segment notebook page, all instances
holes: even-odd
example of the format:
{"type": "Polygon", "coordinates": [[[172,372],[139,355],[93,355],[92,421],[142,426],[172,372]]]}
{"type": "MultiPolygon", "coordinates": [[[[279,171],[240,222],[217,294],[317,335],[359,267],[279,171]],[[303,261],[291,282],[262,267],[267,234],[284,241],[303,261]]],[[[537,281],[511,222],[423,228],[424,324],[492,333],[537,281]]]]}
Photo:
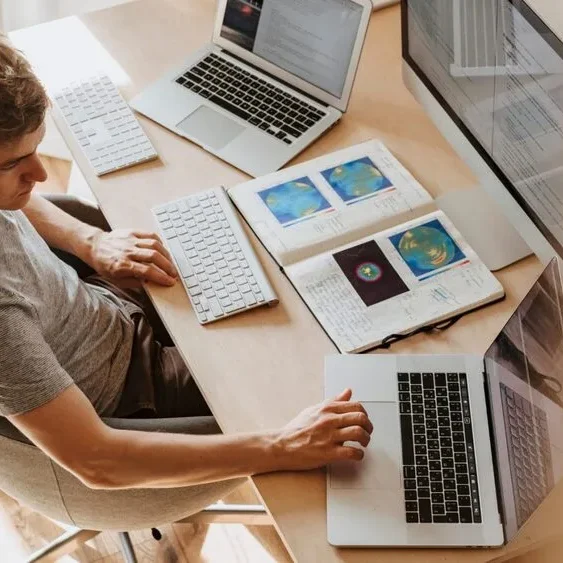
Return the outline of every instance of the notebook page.
{"type": "Polygon", "coordinates": [[[501,285],[480,260],[443,212],[435,212],[403,225],[289,266],[286,273],[324,329],[342,352],[357,352],[379,345],[388,335],[406,333],[426,325],[444,320],[501,297],[504,293],[501,285]]]}
{"type": "Polygon", "coordinates": [[[284,266],[423,214],[435,209],[431,196],[385,147],[380,141],[372,140],[236,186],[228,190],[230,196],[251,227],[280,265],[284,266]]]}

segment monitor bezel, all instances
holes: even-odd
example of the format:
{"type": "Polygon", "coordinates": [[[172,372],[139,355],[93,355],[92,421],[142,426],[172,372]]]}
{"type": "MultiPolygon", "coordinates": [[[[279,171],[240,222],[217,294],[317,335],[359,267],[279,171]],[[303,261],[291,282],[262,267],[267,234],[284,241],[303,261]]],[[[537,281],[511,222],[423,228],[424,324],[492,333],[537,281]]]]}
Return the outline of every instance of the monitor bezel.
{"type": "Polygon", "coordinates": [[[221,36],[221,29],[228,0],[219,0],[216,15],[213,34],[214,43],[232,53],[243,60],[318,100],[343,112],[347,111],[353,85],[357,71],[361,54],[366,37],[372,9],[371,0],[347,0],[359,5],[363,8],[356,40],[352,52],[349,66],[341,96],[337,97],[258,56],[221,36]]]}
{"type": "MultiPolygon", "coordinates": [[[[549,229],[518,191],[510,180],[479,141],[444,98],[431,81],[410,55],[409,48],[408,10],[409,0],[401,0],[402,57],[405,62],[413,71],[447,114],[450,119],[465,137],[494,174],[559,256],[563,258],[563,241],[559,242],[549,229]]],[[[507,0],[526,20],[542,37],[555,52],[563,59],[563,42],[524,0],[507,0]]]]}

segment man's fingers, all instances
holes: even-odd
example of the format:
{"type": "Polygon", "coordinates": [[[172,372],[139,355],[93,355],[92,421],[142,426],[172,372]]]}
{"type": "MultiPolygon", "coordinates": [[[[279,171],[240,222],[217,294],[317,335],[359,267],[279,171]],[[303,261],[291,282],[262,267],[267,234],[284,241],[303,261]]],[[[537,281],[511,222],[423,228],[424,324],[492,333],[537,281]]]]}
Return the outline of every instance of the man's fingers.
{"type": "Polygon", "coordinates": [[[337,414],[341,414],[351,412],[362,412],[367,414],[365,408],[361,403],[357,402],[349,402],[333,402],[328,405],[326,410],[337,414]]]}
{"type": "Polygon", "coordinates": [[[134,230],[135,231],[131,231],[131,234],[136,237],[140,239],[153,239],[158,241],[162,241],[160,237],[157,233],[148,231],[144,231],[134,230]]]}
{"type": "Polygon", "coordinates": [[[130,272],[135,278],[155,283],[166,286],[171,286],[176,283],[176,279],[170,276],[154,264],[137,262],[131,262],[130,268],[130,272]]]}
{"type": "Polygon", "coordinates": [[[351,441],[360,443],[363,447],[367,447],[370,441],[370,435],[363,427],[359,426],[349,426],[351,427],[342,428],[337,431],[336,435],[338,442],[346,442],[351,441]]]}
{"type": "Polygon", "coordinates": [[[347,460],[361,461],[364,456],[364,452],[362,449],[351,446],[340,446],[335,449],[334,456],[334,461],[347,460]]]}
{"type": "Polygon", "coordinates": [[[351,389],[348,388],[343,390],[340,394],[335,397],[329,402],[343,401],[347,401],[351,399],[352,393],[351,389]]]}
{"type": "Polygon", "coordinates": [[[159,252],[171,261],[172,261],[172,257],[167,249],[160,239],[142,238],[137,241],[136,246],[139,248],[147,248],[153,250],[155,250],[159,252]]]}
{"type": "Polygon", "coordinates": [[[370,434],[373,432],[373,426],[366,413],[364,412],[351,412],[339,415],[335,418],[335,422],[338,428],[343,428],[353,426],[359,426],[363,428],[370,434]]]}
{"type": "Polygon", "coordinates": [[[177,273],[173,263],[165,256],[157,250],[138,248],[131,255],[131,259],[141,262],[151,263],[172,277],[176,277],[177,273]]]}

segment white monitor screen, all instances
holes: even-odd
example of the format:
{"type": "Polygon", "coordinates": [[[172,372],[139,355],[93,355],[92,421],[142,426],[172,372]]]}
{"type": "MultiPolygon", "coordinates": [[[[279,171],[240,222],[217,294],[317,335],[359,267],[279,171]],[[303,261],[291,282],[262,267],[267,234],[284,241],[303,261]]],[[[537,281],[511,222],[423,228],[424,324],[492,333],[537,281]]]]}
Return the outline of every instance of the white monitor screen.
{"type": "Polygon", "coordinates": [[[342,96],[362,15],[362,5],[348,0],[227,0],[220,36],[228,40],[338,98],[342,96]]]}
{"type": "Polygon", "coordinates": [[[553,247],[563,257],[563,44],[526,3],[520,0],[403,0],[403,56],[512,194],[553,247]]]}

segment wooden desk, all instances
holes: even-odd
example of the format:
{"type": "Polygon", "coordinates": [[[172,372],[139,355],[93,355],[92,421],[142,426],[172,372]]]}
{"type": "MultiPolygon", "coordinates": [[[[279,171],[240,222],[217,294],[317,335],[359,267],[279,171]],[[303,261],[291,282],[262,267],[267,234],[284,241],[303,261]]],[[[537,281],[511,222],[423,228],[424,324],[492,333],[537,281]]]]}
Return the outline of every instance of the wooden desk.
{"type": "MultiPolygon", "coordinates": [[[[281,302],[278,307],[260,309],[204,328],[199,325],[181,285],[168,289],[149,287],[150,293],[225,433],[279,427],[305,407],[322,399],[323,356],[337,352],[302,302],[256,239],[251,237],[281,302]]],[[[128,99],[211,37],[214,7],[212,0],[142,0],[78,18],[70,18],[13,33],[15,43],[28,54],[38,73],[49,87],[84,74],[84,69],[106,69],[128,99]]],[[[388,147],[433,195],[474,184],[472,174],[455,155],[402,84],[400,69],[400,27],[397,7],[374,14],[350,107],[341,124],[298,158],[304,160],[375,137],[383,140],[388,147]]],[[[490,551],[336,550],[326,542],[325,472],[317,472],[260,476],[254,479],[257,490],[275,519],[279,532],[292,556],[300,562],[406,562],[483,562],[517,552],[557,532],[556,497],[551,498],[509,549],[490,551]]],[[[245,175],[194,145],[141,117],[140,120],[161,156],[160,162],[150,163],[100,179],[93,174],[63,123],[61,130],[110,223],[115,227],[156,228],[149,210],[153,204],[219,184],[232,185],[246,179],[245,175]]],[[[393,352],[484,352],[542,268],[536,259],[529,259],[499,274],[508,296],[505,301],[464,318],[456,326],[439,336],[418,336],[393,347],[393,352]]]]}

